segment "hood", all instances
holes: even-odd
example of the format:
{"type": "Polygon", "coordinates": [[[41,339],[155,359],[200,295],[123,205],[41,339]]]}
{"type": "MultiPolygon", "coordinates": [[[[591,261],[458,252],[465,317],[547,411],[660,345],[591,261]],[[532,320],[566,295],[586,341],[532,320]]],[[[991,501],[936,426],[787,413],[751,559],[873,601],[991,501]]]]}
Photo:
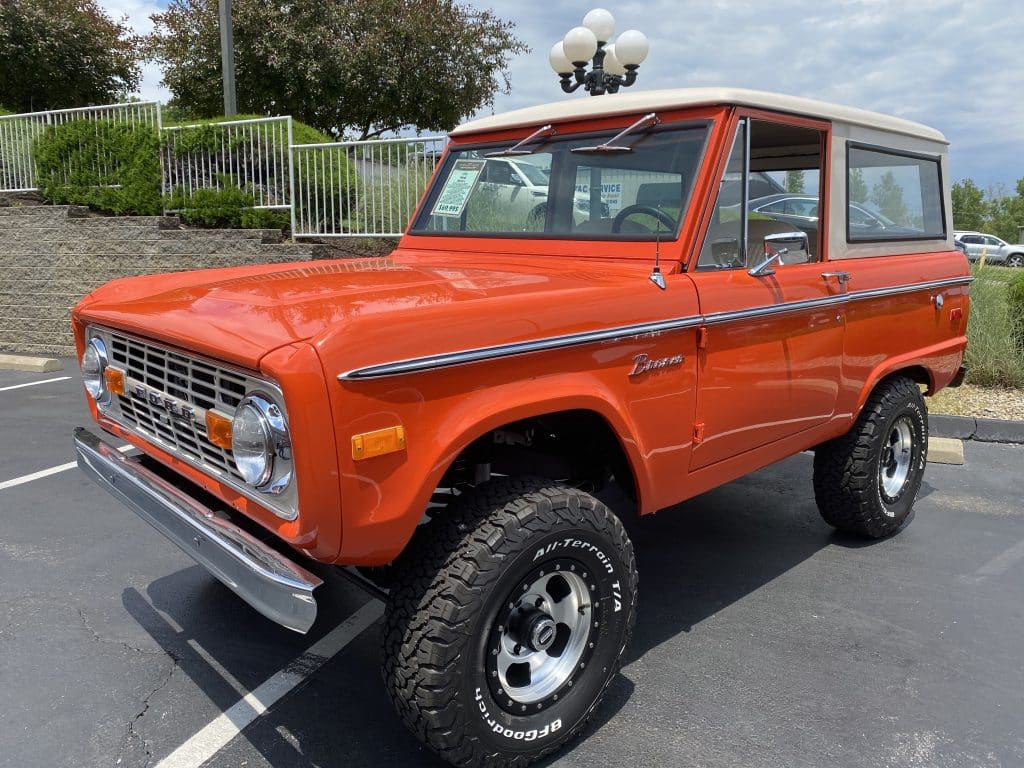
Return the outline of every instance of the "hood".
{"type": "MultiPolygon", "coordinates": [[[[637,274],[637,282],[644,281],[644,266],[529,258],[502,258],[501,265],[480,266],[480,258],[432,254],[403,254],[404,258],[307,262],[197,271],[119,279],[100,288],[82,300],[75,312],[83,320],[119,328],[255,370],[266,353],[290,343],[305,341],[321,344],[356,335],[378,335],[383,314],[389,315],[387,328],[397,331],[399,323],[410,329],[433,318],[451,320],[453,307],[498,297],[517,297],[508,304],[522,334],[533,324],[521,298],[546,296],[623,283],[623,271],[637,274]]],[[[486,325],[487,315],[472,311],[470,325],[486,325]]],[[[596,320],[600,323],[600,309],[595,306],[596,320]]],[[[576,318],[582,314],[577,303],[576,318]]]]}

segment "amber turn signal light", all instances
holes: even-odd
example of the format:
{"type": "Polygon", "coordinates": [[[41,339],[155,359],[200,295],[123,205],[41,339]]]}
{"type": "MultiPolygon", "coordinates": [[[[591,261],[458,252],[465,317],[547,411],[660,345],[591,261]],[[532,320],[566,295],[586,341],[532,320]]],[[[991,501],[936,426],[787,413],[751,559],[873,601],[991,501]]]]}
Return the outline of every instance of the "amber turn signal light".
{"type": "Polygon", "coordinates": [[[404,427],[397,426],[352,436],[352,459],[360,460],[395,452],[405,449],[406,445],[404,427]]]}
{"type": "Polygon", "coordinates": [[[125,374],[123,370],[108,366],[104,373],[105,380],[108,391],[120,396],[125,394],[125,374]]]}
{"type": "Polygon", "coordinates": [[[211,443],[225,450],[232,450],[232,420],[231,418],[213,410],[207,410],[205,419],[208,437],[211,443]]]}

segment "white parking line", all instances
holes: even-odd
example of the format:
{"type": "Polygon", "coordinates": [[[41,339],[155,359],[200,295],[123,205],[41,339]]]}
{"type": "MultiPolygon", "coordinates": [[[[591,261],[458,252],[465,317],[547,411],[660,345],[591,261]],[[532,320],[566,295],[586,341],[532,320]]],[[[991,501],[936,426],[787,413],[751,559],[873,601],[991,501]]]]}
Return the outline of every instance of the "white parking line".
{"type": "Polygon", "coordinates": [[[71,376],[65,376],[25,383],[3,387],[0,387],[0,392],[49,383],[71,379],[71,376]]]}
{"type": "Polygon", "coordinates": [[[197,768],[217,753],[245,728],[291,691],[315,672],[382,616],[383,604],[374,598],[313,645],[304,653],[225,711],[159,763],[155,768],[197,768]]]}
{"type": "Polygon", "coordinates": [[[1001,553],[977,570],[973,575],[976,579],[1000,575],[1008,570],[1018,562],[1024,559],[1024,539],[1013,546],[1001,553]]]}
{"type": "MultiPolygon", "coordinates": [[[[60,465],[42,470],[6,481],[0,482],[0,491],[69,470],[77,467],[77,462],[73,461],[60,465]]],[[[122,452],[126,452],[132,450],[133,446],[127,445],[118,449],[122,452]]]]}

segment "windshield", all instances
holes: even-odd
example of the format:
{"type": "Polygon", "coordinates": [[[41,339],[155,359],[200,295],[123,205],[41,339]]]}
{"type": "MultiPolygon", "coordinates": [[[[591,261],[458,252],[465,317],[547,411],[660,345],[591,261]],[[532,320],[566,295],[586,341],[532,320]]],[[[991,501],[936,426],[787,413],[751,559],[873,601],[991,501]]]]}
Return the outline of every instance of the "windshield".
{"type": "Polygon", "coordinates": [[[527,156],[486,157],[514,142],[451,151],[427,195],[411,230],[412,234],[523,236],[546,238],[646,240],[675,238],[690,198],[703,153],[709,126],[706,122],[653,129],[627,136],[616,143],[630,147],[628,152],[574,152],[570,150],[593,147],[617,132],[538,139],[527,156]]]}

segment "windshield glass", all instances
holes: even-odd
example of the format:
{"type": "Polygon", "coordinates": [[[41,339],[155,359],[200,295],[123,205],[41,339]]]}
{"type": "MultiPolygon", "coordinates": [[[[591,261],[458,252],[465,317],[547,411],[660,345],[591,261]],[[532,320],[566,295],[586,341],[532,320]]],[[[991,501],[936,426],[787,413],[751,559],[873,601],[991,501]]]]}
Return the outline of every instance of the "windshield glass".
{"type": "Polygon", "coordinates": [[[599,144],[617,132],[568,137],[549,136],[530,146],[530,155],[500,157],[486,156],[514,143],[482,146],[452,151],[441,169],[411,230],[412,234],[523,236],[555,238],[645,240],[676,238],[699,167],[709,127],[706,122],[653,129],[624,137],[616,143],[630,147],[630,152],[571,152],[599,144]]]}

